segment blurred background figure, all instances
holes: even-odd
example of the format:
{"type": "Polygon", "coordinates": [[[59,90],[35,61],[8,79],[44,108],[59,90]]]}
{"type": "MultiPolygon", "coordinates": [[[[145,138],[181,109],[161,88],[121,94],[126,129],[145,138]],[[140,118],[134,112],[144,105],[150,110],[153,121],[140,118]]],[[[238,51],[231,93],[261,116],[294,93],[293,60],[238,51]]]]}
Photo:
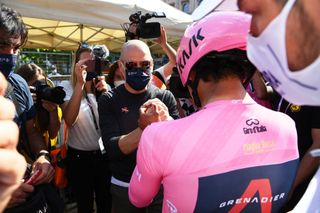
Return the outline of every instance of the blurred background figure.
{"type": "Polygon", "coordinates": [[[119,61],[115,61],[110,67],[108,76],[107,81],[107,82],[112,88],[117,87],[124,83],[125,83],[124,77],[122,73],[120,72],[119,67],[119,61]]]}
{"type": "Polygon", "coordinates": [[[62,76],[58,71],[56,65],[52,64],[50,68],[51,72],[52,73],[50,73],[46,76],[51,79],[55,86],[59,86],[60,85],[62,81],[58,79],[54,78],[57,77],[62,76]]]}

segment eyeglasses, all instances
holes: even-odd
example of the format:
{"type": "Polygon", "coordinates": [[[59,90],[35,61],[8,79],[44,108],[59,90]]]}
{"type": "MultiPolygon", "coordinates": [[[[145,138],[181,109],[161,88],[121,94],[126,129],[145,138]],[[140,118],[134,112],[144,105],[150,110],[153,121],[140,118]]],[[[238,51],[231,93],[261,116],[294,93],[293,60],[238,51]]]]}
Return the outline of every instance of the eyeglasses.
{"type": "Polygon", "coordinates": [[[136,62],[130,61],[125,63],[125,65],[126,69],[130,70],[135,68],[140,67],[146,70],[147,69],[149,69],[151,65],[151,61],[147,61],[147,60],[145,61],[136,62]]]}
{"type": "Polygon", "coordinates": [[[0,48],[13,48],[14,50],[15,51],[19,49],[22,45],[23,44],[17,43],[19,44],[14,44],[10,42],[1,41],[0,44],[0,48]]]}

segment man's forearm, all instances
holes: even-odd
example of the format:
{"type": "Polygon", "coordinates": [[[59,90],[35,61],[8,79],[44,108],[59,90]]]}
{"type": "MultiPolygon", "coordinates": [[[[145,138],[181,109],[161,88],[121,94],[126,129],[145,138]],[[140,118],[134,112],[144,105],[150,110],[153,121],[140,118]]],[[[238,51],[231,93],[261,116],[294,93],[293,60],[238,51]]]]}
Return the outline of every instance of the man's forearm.
{"type": "Polygon", "coordinates": [[[172,47],[171,46],[167,41],[164,45],[161,45],[162,48],[166,55],[167,55],[169,59],[169,63],[174,64],[176,64],[176,50],[172,47]]]}
{"type": "Polygon", "coordinates": [[[139,144],[140,139],[142,134],[142,130],[139,128],[138,128],[134,130],[133,131],[126,135],[121,136],[118,144],[120,149],[122,153],[127,154],[129,154],[136,150],[139,144]]]}
{"type": "Polygon", "coordinates": [[[40,151],[43,150],[47,150],[47,147],[39,131],[36,130],[35,127],[34,128],[27,132],[29,143],[32,152],[36,157],[40,151]]]}
{"type": "Polygon", "coordinates": [[[54,139],[53,138],[57,137],[59,130],[60,130],[61,122],[58,115],[57,109],[56,111],[50,112],[50,116],[49,131],[49,135],[50,139],[54,139]]]}
{"type": "Polygon", "coordinates": [[[169,77],[172,73],[174,65],[175,67],[176,65],[176,51],[171,47],[169,43],[165,43],[167,44],[161,45],[161,46],[164,51],[168,57],[170,61],[163,66],[164,67],[163,76],[166,82],[168,82],[167,81],[169,77]]]}
{"type": "Polygon", "coordinates": [[[70,126],[74,125],[78,117],[82,97],[82,93],[84,85],[78,84],[76,84],[71,99],[67,102],[61,105],[63,112],[63,117],[66,123],[70,126]]]}
{"type": "Polygon", "coordinates": [[[319,161],[317,158],[313,157],[309,154],[309,151],[313,149],[311,149],[310,148],[301,161],[300,165],[299,166],[295,181],[294,186],[294,188],[298,186],[302,183],[309,178],[313,177],[312,176],[315,172],[319,165],[319,161]]]}

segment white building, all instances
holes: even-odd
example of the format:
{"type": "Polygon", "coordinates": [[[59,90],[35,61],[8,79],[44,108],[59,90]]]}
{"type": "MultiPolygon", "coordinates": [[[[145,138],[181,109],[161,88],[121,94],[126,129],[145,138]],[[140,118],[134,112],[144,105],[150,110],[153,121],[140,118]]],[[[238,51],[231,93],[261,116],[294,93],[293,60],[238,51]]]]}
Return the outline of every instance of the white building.
{"type": "Polygon", "coordinates": [[[170,5],[177,8],[187,13],[191,14],[195,9],[202,1],[203,0],[162,0],[170,5]]]}

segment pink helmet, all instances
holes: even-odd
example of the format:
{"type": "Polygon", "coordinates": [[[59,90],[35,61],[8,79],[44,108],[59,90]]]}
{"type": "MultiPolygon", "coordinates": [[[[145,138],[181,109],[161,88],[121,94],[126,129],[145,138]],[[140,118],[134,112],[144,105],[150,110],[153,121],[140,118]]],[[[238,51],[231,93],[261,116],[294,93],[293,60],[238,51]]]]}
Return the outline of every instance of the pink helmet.
{"type": "Polygon", "coordinates": [[[251,16],[239,11],[229,12],[224,11],[222,12],[214,12],[202,19],[190,25],[186,30],[181,40],[177,53],[177,66],[182,83],[185,87],[191,69],[200,58],[212,51],[217,51],[219,52],[234,49],[246,50],[246,42],[250,24],[251,16]]]}

